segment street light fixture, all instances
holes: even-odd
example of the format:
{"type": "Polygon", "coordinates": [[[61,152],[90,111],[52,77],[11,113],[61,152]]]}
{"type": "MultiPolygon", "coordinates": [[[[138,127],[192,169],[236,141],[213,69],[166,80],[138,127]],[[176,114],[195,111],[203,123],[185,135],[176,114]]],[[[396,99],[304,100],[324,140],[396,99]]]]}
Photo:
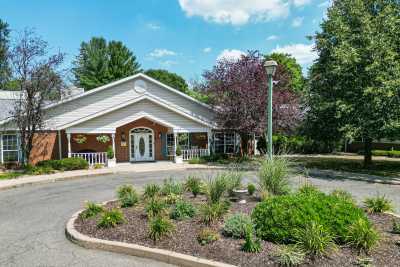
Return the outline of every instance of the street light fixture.
{"type": "Polygon", "coordinates": [[[273,85],[273,77],[275,74],[278,65],[276,61],[270,60],[272,61],[267,61],[263,64],[266,69],[267,74],[269,82],[268,91],[268,105],[267,112],[268,116],[267,121],[267,129],[268,129],[266,134],[267,136],[267,147],[268,155],[269,159],[272,159],[272,109],[272,105],[273,85]]]}

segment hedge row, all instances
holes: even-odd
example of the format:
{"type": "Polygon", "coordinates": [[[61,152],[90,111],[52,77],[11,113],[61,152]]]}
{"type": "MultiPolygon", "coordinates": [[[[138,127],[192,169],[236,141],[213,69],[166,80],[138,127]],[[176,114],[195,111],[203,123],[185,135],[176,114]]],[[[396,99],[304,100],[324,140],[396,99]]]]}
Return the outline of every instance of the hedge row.
{"type": "Polygon", "coordinates": [[[50,160],[40,161],[36,166],[38,167],[51,168],[55,170],[59,170],[66,171],[73,170],[88,169],[89,165],[87,161],[81,158],[64,158],[66,159],[56,160],[50,160]]]}
{"type": "MultiPolygon", "coordinates": [[[[372,156],[384,156],[394,158],[400,158],[400,151],[398,150],[372,150],[372,156]]],[[[359,151],[358,155],[359,154],[363,155],[364,153],[364,151],[359,151]]]]}

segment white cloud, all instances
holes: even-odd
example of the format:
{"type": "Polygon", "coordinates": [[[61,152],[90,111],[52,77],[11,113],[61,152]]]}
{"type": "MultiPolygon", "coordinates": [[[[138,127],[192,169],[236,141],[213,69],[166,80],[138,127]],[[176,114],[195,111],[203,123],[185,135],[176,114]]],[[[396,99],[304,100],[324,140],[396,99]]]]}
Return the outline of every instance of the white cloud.
{"type": "Polygon", "coordinates": [[[296,2],[300,2],[305,0],[290,0],[289,2],[286,0],[179,0],[179,4],[188,17],[199,16],[208,21],[224,24],[241,25],[251,22],[260,22],[267,21],[278,18],[287,17],[289,13],[290,6],[296,2]]]}
{"type": "Polygon", "coordinates": [[[161,28],[160,25],[159,25],[155,23],[149,23],[145,25],[147,26],[146,27],[151,30],[154,30],[155,31],[160,29],[161,28]]]}
{"type": "Polygon", "coordinates": [[[275,35],[271,35],[267,37],[267,41],[270,41],[277,40],[279,37],[275,35]]]}
{"type": "Polygon", "coordinates": [[[242,55],[245,55],[246,53],[240,50],[233,49],[231,50],[225,49],[218,55],[217,60],[217,61],[226,60],[231,61],[235,61],[240,59],[242,55]]]}
{"type": "Polygon", "coordinates": [[[160,65],[167,68],[173,66],[173,65],[177,65],[178,63],[177,61],[167,60],[165,61],[163,61],[159,63],[160,65]]]}
{"type": "Polygon", "coordinates": [[[293,19],[292,24],[293,27],[300,27],[303,23],[304,17],[297,17],[293,19]]]}
{"type": "Polygon", "coordinates": [[[154,49],[149,55],[150,57],[155,58],[159,58],[167,56],[175,56],[176,54],[176,52],[170,50],[164,49],[154,49]]]}
{"type": "Polygon", "coordinates": [[[276,48],[272,50],[272,52],[289,54],[296,58],[297,62],[302,65],[306,65],[311,63],[318,57],[316,52],[312,50],[314,46],[313,44],[309,45],[303,44],[291,44],[293,45],[288,45],[281,47],[277,46],[276,48]]]}
{"type": "Polygon", "coordinates": [[[298,7],[301,6],[308,4],[312,1],[310,0],[293,0],[293,4],[298,7]]]}
{"type": "Polygon", "coordinates": [[[208,53],[212,51],[212,48],[211,47],[207,47],[203,49],[204,54],[205,53],[208,53]]]}

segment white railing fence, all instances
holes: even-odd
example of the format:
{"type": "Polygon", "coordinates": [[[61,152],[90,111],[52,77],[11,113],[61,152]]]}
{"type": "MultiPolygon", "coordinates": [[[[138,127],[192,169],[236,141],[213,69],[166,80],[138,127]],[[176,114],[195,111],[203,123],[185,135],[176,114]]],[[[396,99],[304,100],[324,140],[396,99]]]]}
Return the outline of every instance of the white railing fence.
{"type": "Polygon", "coordinates": [[[107,162],[107,156],[106,152],[98,152],[96,153],[71,153],[71,157],[77,158],[78,157],[85,159],[89,164],[91,166],[98,164],[106,164],[107,162]]]}
{"type": "Polygon", "coordinates": [[[209,150],[207,149],[184,149],[186,150],[182,150],[183,161],[184,160],[189,160],[195,158],[197,158],[205,156],[209,156],[209,150]]]}

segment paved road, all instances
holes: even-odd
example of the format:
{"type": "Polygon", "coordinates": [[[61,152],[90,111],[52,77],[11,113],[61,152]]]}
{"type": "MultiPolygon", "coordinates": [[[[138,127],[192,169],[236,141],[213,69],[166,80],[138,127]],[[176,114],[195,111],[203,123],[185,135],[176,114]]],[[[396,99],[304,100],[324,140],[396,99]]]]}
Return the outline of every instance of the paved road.
{"type": "MultiPolygon", "coordinates": [[[[168,266],[168,265],[145,259],[93,250],[87,250],[69,242],[64,236],[64,225],[71,215],[77,210],[81,208],[85,200],[100,201],[108,200],[114,197],[114,191],[116,186],[126,183],[132,183],[139,186],[151,181],[161,182],[162,179],[172,176],[181,178],[190,173],[200,174],[193,170],[189,172],[181,171],[153,172],[138,174],[123,174],[102,176],[65,181],[48,184],[29,186],[4,191],[0,191],[0,266],[104,266],[124,266],[139,267],[168,266]]],[[[341,188],[351,191],[357,199],[362,199],[368,195],[373,195],[377,192],[384,193],[395,202],[397,212],[400,212],[400,186],[395,186],[353,181],[340,181],[311,178],[311,182],[327,191],[337,188],[341,188]]],[[[294,178],[294,184],[302,183],[300,179],[294,178]]],[[[213,173],[203,171],[204,177],[213,173]]],[[[246,175],[251,179],[252,174],[246,175]]]]}

